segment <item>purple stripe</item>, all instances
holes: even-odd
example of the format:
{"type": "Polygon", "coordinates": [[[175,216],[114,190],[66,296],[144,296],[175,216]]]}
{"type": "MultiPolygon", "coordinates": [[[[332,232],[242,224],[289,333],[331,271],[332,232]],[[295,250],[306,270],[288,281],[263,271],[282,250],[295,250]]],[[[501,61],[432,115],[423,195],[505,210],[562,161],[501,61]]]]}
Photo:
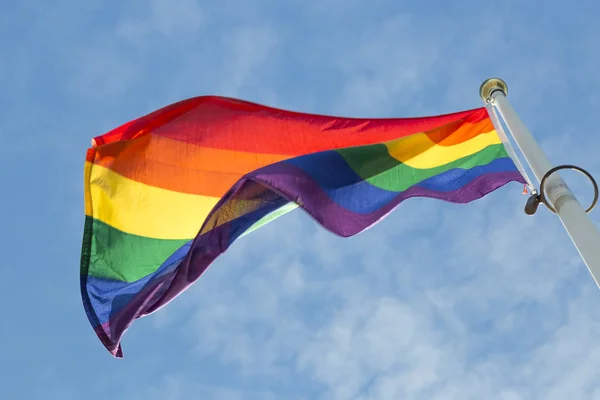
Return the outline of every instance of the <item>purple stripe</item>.
{"type": "Polygon", "coordinates": [[[299,168],[286,163],[277,163],[260,170],[254,179],[298,204],[306,211],[321,225],[334,233],[344,237],[355,235],[384,217],[403,201],[412,197],[423,197],[434,198],[455,203],[467,203],[478,199],[512,181],[525,182],[518,171],[490,173],[478,176],[462,187],[456,190],[448,192],[438,192],[415,185],[400,193],[391,201],[379,209],[367,214],[358,214],[340,206],[336,203],[307,175],[299,168]]]}
{"type": "Polygon", "coordinates": [[[117,313],[111,315],[109,323],[97,328],[105,331],[112,343],[104,343],[108,350],[116,357],[122,357],[120,339],[125,331],[135,319],[153,312],[164,306],[195,282],[214,260],[228,248],[230,241],[230,231],[235,225],[235,220],[228,222],[217,227],[211,226],[222,205],[227,201],[253,197],[266,190],[295,202],[325,228],[338,235],[345,237],[355,235],[376,223],[387,215],[401,202],[412,197],[429,197],[456,203],[467,203],[480,198],[506,184],[512,181],[524,182],[522,175],[517,171],[491,173],[479,176],[461,188],[450,192],[438,192],[416,185],[399,194],[390,202],[376,211],[366,214],[358,214],[342,207],[335,202],[301,169],[293,165],[285,163],[277,163],[256,171],[237,182],[212,211],[200,231],[205,233],[199,234],[192,243],[190,250],[177,268],[172,269],[167,273],[152,280],[117,313]]]}

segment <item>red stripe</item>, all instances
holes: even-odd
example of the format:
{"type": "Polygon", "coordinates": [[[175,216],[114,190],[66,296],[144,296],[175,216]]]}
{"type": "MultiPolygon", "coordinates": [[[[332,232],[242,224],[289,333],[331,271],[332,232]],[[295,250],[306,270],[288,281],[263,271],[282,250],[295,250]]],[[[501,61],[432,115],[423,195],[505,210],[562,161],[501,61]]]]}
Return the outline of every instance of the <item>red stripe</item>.
{"type": "Polygon", "coordinates": [[[460,119],[473,123],[489,117],[485,108],[481,108],[438,116],[414,118],[346,118],[286,111],[235,99],[212,96],[203,96],[189,99],[170,105],[138,119],[129,122],[105,134],[94,139],[97,146],[108,143],[135,138],[150,132],[159,136],[205,147],[218,148],[241,151],[287,155],[296,155],[336,148],[375,143],[395,139],[415,133],[427,131],[460,119]]]}

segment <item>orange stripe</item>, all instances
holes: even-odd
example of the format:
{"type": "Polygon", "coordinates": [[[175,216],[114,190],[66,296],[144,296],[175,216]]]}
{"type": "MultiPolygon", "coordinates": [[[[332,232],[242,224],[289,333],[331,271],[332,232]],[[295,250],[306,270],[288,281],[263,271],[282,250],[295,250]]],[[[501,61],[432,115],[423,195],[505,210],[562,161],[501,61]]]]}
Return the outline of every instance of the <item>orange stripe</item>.
{"type": "MultiPolygon", "coordinates": [[[[166,138],[150,133],[130,140],[115,142],[97,147],[94,162],[112,170],[130,179],[153,186],[184,193],[220,197],[244,174],[272,163],[289,158],[291,155],[260,154],[204,147],[166,138]]],[[[459,120],[426,132],[427,137],[434,143],[441,146],[451,146],[467,141],[480,134],[494,130],[490,120],[487,118],[474,123],[459,120]]]]}
{"type": "Polygon", "coordinates": [[[426,135],[431,141],[440,146],[453,146],[470,140],[476,136],[493,131],[494,129],[491,119],[487,118],[473,123],[460,121],[453,122],[427,132],[426,135]]]}
{"type": "Polygon", "coordinates": [[[94,163],[104,166],[125,177],[152,186],[184,193],[220,197],[238,180],[246,173],[289,157],[279,155],[250,153],[201,147],[169,139],[152,134],[148,134],[131,140],[111,143],[96,148],[94,163]]]}

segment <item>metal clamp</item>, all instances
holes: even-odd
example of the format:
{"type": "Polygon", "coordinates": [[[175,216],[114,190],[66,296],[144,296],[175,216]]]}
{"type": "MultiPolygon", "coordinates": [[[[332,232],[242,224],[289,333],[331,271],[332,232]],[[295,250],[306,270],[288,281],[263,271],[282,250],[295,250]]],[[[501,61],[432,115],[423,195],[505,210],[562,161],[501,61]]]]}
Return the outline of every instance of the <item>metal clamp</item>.
{"type": "Polygon", "coordinates": [[[549,170],[543,177],[540,183],[540,187],[539,194],[535,193],[530,196],[525,206],[525,213],[528,215],[534,215],[540,203],[542,203],[552,212],[556,214],[556,210],[552,207],[546,198],[544,189],[546,181],[551,174],[562,169],[568,169],[575,170],[585,175],[592,183],[594,190],[594,197],[592,202],[586,211],[587,214],[594,208],[598,201],[599,195],[599,191],[597,183],[590,173],[583,169],[583,168],[572,165],[559,165],[549,170]]]}

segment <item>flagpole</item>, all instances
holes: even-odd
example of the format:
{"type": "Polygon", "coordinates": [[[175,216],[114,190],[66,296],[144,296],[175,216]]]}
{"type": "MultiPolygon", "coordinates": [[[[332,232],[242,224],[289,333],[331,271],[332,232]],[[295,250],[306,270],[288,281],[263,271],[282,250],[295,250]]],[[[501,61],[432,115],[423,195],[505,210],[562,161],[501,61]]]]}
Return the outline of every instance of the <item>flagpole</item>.
{"type": "Polygon", "coordinates": [[[600,233],[587,215],[586,211],[572,193],[570,189],[556,171],[545,177],[545,176],[553,167],[536,141],[519,117],[507,99],[507,84],[499,78],[491,78],[482,83],[480,90],[480,96],[485,103],[490,103],[496,107],[527,162],[539,182],[544,181],[544,187],[540,189],[540,194],[547,198],[558,216],[586,265],[598,287],[600,287],[600,233]]]}

